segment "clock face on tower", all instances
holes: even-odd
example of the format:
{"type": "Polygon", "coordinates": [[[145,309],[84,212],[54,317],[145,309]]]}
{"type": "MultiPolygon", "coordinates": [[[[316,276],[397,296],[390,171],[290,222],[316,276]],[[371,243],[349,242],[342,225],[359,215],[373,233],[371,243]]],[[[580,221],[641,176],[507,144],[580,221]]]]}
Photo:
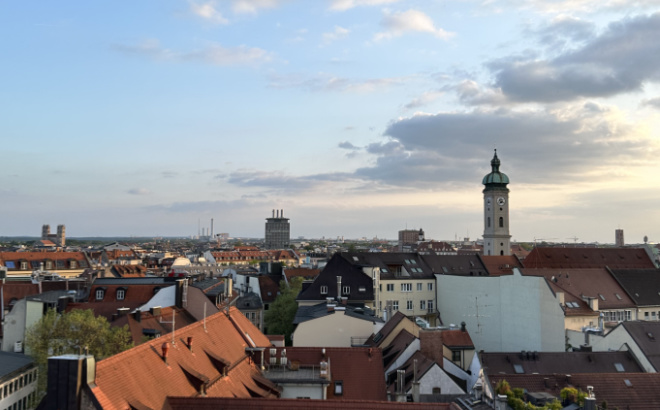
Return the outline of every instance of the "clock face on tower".
{"type": "Polygon", "coordinates": [[[498,205],[502,206],[503,205],[504,205],[506,201],[504,197],[498,197],[497,200],[498,205]]]}

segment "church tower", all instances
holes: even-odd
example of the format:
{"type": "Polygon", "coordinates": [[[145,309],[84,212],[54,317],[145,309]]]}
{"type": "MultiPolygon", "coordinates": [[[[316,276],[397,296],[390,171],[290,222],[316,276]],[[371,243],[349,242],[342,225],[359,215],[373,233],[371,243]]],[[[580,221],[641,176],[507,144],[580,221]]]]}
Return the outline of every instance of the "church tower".
{"type": "Polygon", "coordinates": [[[484,177],[482,182],[485,187],[483,191],[484,197],[484,232],[483,236],[484,240],[484,255],[511,255],[510,249],[509,218],[509,190],[507,186],[509,179],[506,175],[499,170],[500,162],[495,149],[495,153],[491,163],[492,171],[484,177]]]}

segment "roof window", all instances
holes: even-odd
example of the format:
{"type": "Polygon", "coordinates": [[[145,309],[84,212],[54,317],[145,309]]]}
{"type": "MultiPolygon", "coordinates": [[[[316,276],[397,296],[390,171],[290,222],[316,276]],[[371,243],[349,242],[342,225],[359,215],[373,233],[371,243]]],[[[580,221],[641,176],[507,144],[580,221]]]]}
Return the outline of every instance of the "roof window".
{"type": "Polygon", "coordinates": [[[517,374],[524,374],[524,370],[522,365],[518,364],[514,364],[514,369],[517,374]]]}
{"type": "Polygon", "coordinates": [[[625,372],[624,366],[620,363],[614,363],[615,369],[616,367],[617,372],[625,372]]]}
{"type": "Polygon", "coordinates": [[[334,390],[334,395],[339,396],[343,395],[343,381],[338,381],[335,381],[334,390]]]}
{"type": "Polygon", "coordinates": [[[604,301],[605,301],[605,297],[601,294],[599,294],[600,299],[604,301]]]}

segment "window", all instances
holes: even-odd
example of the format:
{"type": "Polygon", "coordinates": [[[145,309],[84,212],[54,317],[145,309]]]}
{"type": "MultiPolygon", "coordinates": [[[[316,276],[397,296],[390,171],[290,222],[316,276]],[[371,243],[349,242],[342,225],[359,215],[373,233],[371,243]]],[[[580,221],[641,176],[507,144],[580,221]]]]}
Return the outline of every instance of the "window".
{"type": "Polygon", "coordinates": [[[320,287],[320,292],[323,296],[324,295],[328,293],[328,286],[323,285],[323,286],[320,287]]]}
{"type": "Polygon", "coordinates": [[[350,293],[350,286],[342,286],[342,294],[345,295],[349,295],[350,293]]]}
{"type": "Polygon", "coordinates": [[[117,294],[116,296],[117,300],[124,300],[125,296],[125,290],[123,289],[119,289],[117,290],[117,294]]]}
{"type": "Polygon", "coordinates": [[[524,372],[523,366],[519,364],[514,364],[514,369],[517,374],[523,374],[524,372]]]}
{"type": "Polygon", "coordinates": [[[52,261],[46,261],[45,265],[45,269],[49,270],[52,269],[52,261]]]}
{"type": "Polygon", "coordinates": [[[334,395],[340,396],[343,395],[343,381],[335,381],[334,390],[334,395]]]}
{"type": "Polygon", "coordinates": [[[76,262],[77,261],[73,260],[71,261],[70,262],[70,268],[72,269],[76,269],[76,262]]]}
{"type": "Polygon", "coordinates": [[[365,293],[366,291],[366,287],[364,286],[359,286],[358,291],[360,293],[365,293]]]}
{"type": "Polygon", "coordinates": [[[396,311],[400,310],[399,309],[399,301],[397,300],[393,301],[392,302],[392,309],[396,311]]]}
{"type": "Polygon", "coordinates": [[[97,290],[96,291],[96,300],[102,300],[104,297],[104,290],[100,289],[99,289],[97,290]]]}
{"type": "Polygon", "coordinates": [[[487,219],[487,227],[490,227],[491,225],[491,219],[489,216],[487,219]]]}
{"type": "Polygon", "coordinates": [[[421,300],[420,303],[420,310],[426,310],[426,302],[425,300],[421,300]]]}
{"type": "Polygon", "coordinates": [[[455,362],[460,362],[461,360],[461,351],[459,350],[453,350],[452,353],[452,361],[455,362]]]}
{"type": "Polygon", "coordinates": [[[23,270],[27,270],[28,266],[27,261],[21,261],[20,264],[20,269],[23,270]]]}
{"type": "Polygon", "coordinates": [[[388,292],[390,292],[394,291],[394,284],[387,284],[386,287],[388,292]]]}
{"type": "Polygon", "coordinates": [[[417,283],[417,291],[422,291],[423,289],[423,283],[417,283]]]}
{"type": "Polygon", "coordinates": [[[427,284],[427,290],[429,291],[433,291],[433,283],[431,282],[427,284]]]}
{"type": "Polygon", "coordinates": [[[434,304],[433,300],[428,300],[427,303],[427,308],[429,312],[432,312],[434,309],[434,304]]]}
{"type": "Polygon", "coordinates": [[[499,227],[504,227],[504,222],[503,217],[499,217],[499,227]]]}
{"type": "Polygon", "coordinates": [[[414,308],[413,301],[409,300],[408,300],[406,304],[407,311],[408,310],[413,310],[414,308]]]}
{"type": "Polygon", "coordinates": [[[402,283],[401,286],[401,292],[411,292],[412,290],[412,284],[410,283],[402,283]]]}

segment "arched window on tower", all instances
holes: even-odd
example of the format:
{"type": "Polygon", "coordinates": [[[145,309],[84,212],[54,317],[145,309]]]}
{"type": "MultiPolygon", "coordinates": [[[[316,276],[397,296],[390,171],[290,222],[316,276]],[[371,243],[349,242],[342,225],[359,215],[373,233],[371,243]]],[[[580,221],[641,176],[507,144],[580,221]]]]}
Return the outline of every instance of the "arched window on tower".
{"type": "Polygon", "coordinates": [[[500,252],[501,257],[502,256],[504,255],[504,251],[502,249],[500,252]]]}
{"type": "Polygon", "coordinates": [[[491,219],[489,216],[487,219],[487,227],[490,227],[491,225],[491,219]]]}
{"type": "Polygon", "coordinates": [[[504,222],[503,217],[499,217],[499,227],[504,227],[504,222]]]}

